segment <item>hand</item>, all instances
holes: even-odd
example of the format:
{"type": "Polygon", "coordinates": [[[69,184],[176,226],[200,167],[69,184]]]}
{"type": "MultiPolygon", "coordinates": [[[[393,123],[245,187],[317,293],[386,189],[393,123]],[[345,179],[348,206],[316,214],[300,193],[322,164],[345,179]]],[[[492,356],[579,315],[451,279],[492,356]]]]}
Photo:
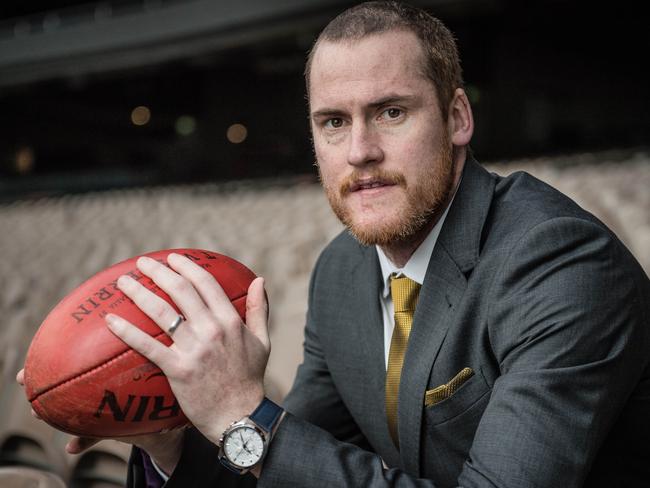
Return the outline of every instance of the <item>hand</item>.
{"type": "MultiPolygon", "coordinates": [[[[146,451],[156,462],[161,469],[169,474],[173,471],[180,458],[182,447],[184,433],[184,429],[180,428],[165,432],[150,434],[128,437],[122,437],[114,439],[128,444],[134,445],[146,451]]],[[[90,437],[78,436],[71,436],[65,447],[66,452],[70,454],[80,454],[84,452],[95,445],[103,439],[90,437]]],[[[24,387],[24,369],[21,369],[16,376],[16,380],[20,386],[24,387]]],[[[41,419],[32,407],[31,412],[36,419],[41,419]]]]}
{"type": "MultiPolygon", "coordinates": [[[[106,318],[109,328],[126,343],[154,363],[164,372],[183,411],[193,425],[214,443],[218,443],[222,433],[231,423],[252,412],[264,398],[263,379],[270,351],[270,343],[267,326],[268,310],[262,278],[256,278],[249,286],[246,307],[246,324],[240,317],[221,287],[211,274],[185,257],[172,252],[167,259],[171,269],[150,258],[142,257],[137,262],[138,269],[152,280],[171,297],[186,319],[173,334],[174,343],[167,347],[134,325],[120,317],[110,314],[106,318]]],[[[165,332],[179,315],[171,305],[128,276],[121,276],[117,283],[118,287],[165,332]]]]}

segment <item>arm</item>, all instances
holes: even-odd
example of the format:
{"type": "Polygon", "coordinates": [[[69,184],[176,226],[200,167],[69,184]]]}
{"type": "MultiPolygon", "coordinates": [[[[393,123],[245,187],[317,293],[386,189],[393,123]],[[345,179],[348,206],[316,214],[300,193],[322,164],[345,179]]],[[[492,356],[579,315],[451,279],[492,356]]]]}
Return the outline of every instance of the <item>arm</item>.
{"type": "Polygon", "coordinates": [[[158,486],[154,482],[158,477],[150,467],[147,474],[143,456],[148,456],[144,450],[134,446],[130,457],[127,481],[127,487],[133,488],[140,487],[163,486],[167,488],[177,487],[182,488],[202,488],[206,486],[216,486],[220,488],[252,488],[256,486],[256,479],[253,475],[238,476],[223,468],[217,460],[218,448],[194,428],[185,429],[182,444],[178,449],[179,459],[171,476],[166,484],[161,480],[158,486]]]}
{"type": "Polygon", "coordinates": [[[490,341],[501,371],[494,384],[490,401],[480,423],[458,484],[465,486],[581,486],[597,453],[648,363],[649,333],[647,319],[648,281],[638,265],[616,238],[594,222],[569,217],[545,222],[530,230],[514,247],[493,285],[494,297],[489,315],[490,341]]]}
{"type": "MultiPolygon", "coordinates": [[[[488,314],[489,341],[501,372],[494,384],[490,400],[481,420],[466,462],[458,479],[458,485],[466,487],[581,486],[598,451],[647,365],[650,339],[647,320],[648,281],[620,243],[595,223],[574,219],[557,219],[530,230],[511,250],[511,254],[496,277],[492,287],[492,307],[488,314]]],[[[398,470],[384,470],[376,455],[342,442],[303,420],[288,416],[280,427],[260,479],[260,486],[398,486],[402,487],[435,486],[435,480],[415,479],[398,470]]]]}
{"type": "Polygon", "coordinates": [[[179,462],[164,488],[189,488],[193,487],[200,488],[207,486],[215,486],[219,488],[252,488],[256,486],[257,479],[250,474],[240,476],[230,472],[221,465],[217,459],[218,447],[206,438],[197,430],[192,428],[187,430],[181,456],[179,462]]]}
{"type": "Polygon", "coordinates": [[[327,362],[313,318],[314,309],[312,300],[315,285],[323,259],[322,255],[316,264],[310,281],[309,294],[309,304],[304,333],[303,356],[303,363],[299,366],[293,386],[284,401],[284,406],[286,410],[299,418],[325,430],[341,441],[352,443],[367,450],[371,450],[370,446],[355,422],[341,398],[330,374],[327,362]]]}

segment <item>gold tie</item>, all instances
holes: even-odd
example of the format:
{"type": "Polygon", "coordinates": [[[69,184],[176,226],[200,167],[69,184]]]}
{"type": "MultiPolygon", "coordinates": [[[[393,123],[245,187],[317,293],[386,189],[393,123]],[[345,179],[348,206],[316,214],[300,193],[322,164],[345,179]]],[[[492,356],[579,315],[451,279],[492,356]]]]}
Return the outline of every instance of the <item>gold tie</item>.
{"type": "Polygon", "coordinates": [[[391,340],[386,378],[386,412],[389,430],[395,445],[399,448],[397,420],[397,409],[401,372],[413,318],[419,294],[420,285],[412,280],[404,276],[398,277],[391,275],[390,287],[392,300],[394,305],[394,316],[395,324],[391,340]]]}

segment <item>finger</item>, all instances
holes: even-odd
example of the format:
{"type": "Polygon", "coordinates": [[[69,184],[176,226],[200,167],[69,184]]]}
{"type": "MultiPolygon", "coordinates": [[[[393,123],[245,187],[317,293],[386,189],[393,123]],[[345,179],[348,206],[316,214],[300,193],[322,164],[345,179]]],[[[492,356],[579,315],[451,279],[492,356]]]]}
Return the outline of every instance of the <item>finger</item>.
{"type": "Polygon", "coordinates": [[[68,453],[73,454],[79,454],[83,452],[98,443],[100,439],[91,438],[87,437],[73,437],[66,445],[65,449],[68,453]]]}
{"type": "Polygon", "coordinates": [[[270,345],[270,341],[268,331],[268,303],[264,287],[264,278],[258,277],[249,285],[246,303],[246,325],[251,332],[268,348],[270,345]]]}
{"type": "Polygon", "coordinates": [[[186,257],[176,253],[170,253],[167,258],[168,262],[172,268],[189,281],[200,295],[201,299],[215,316],[235,322],[240,321],[238,314],[230,300],[217,280],[209,272],[186,257]]]}
{"type": "Polygon", "coordinates": [[[200,316],[206,314],[206,306],[196,290],[188,280],[173,270],[151,258],[145,256],[138,259],[137,264],[138,269],[153,280],[161,289],[167,293],[188,319],[201,318],[200,316]]]}
{"type": "MultiPolygon", "coordinates": [[[[23,369],[19,370],[16,376],[16,381],[23,387],[25,386],[24,379],[24,367],[23,369]]],[[[41,420],[41,418],[32,407],[31,410],[31,415],[35,418],[39,420],[41,420]]]]}
{"type": "Polygon", "coordinates": [[[160,368],[165,374],[170,364],[173,364],[173,358],[174,354],[172,350],[134,325],[122,318],[113,314],[108,314],[105,319],[110,330],[119,338],[129,346],[141,354],[160,368]]]}
{"type": "MultiPolygon", "coordinates": [[[[170,335],[170,326],[179,318],[179,313],[169,303],[146,288],[131,277],[127,275],[122,275],[117,282],[118,288],[122,291],[149,317],[164,331],[170,335]]],[[[178,337],[176,337],[175,343],[178,341],[178,337]]]]}

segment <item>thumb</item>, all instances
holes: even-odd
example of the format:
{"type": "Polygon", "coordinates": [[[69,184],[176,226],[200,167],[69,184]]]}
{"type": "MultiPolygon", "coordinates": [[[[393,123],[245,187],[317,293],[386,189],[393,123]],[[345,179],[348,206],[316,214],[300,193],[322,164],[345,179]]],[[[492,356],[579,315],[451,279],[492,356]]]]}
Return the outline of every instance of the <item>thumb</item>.
{"type": "Polygon", "coordinates": [[[75,436],[70,439],[66,446],[66,451],[71,454],[79,454],[83,452],[99,442],[100,439],[91,438],[87,437],[77,437],[75,436]]]}
{"type": "Polygon", "coordinates": [[[249,285],[246,304],[246,326],[267,348],[271,346],[268,332],[268,320],[269,310],[268,303],[264,286],[264,278],[258,277],[249,285]]]}

